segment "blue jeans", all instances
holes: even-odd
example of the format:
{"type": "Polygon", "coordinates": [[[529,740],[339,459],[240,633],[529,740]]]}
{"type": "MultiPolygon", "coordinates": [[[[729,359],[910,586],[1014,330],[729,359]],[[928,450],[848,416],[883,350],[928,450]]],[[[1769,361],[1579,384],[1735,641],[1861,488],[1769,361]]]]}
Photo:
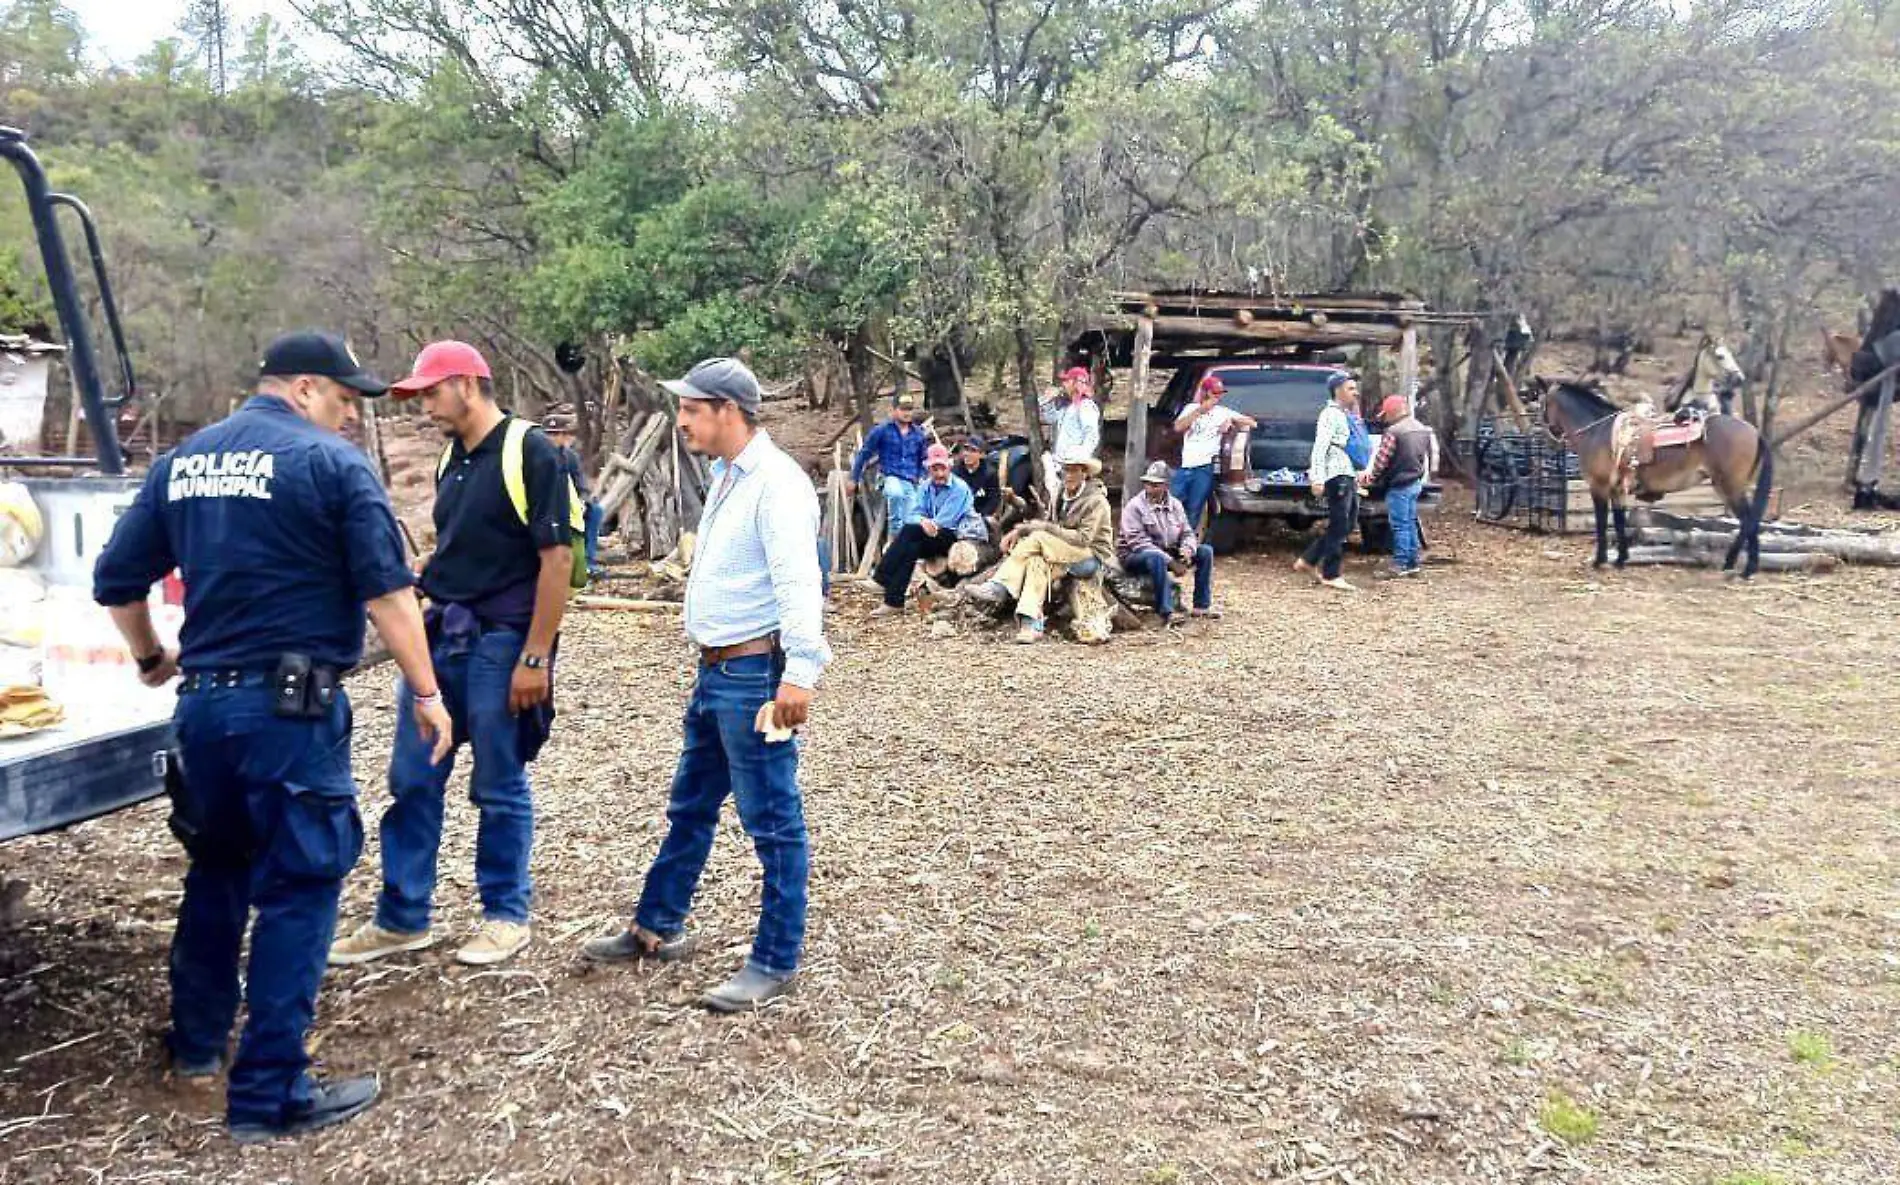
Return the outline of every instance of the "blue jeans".
{"type": "Polygon", "coordinates": [[[668,938],[681,932],[712,846],[722,805],[729,793],[762,866],[761,917],[748,964],[767,974],[782,977],[796,970],[805,930],[809,848],[797,778],[798,740],[769,745],[753,726],[759,707],[776,697],[781,671],[778,659],[763,655],[730,660],[715,667],[701,668],[684,717],[684,741],[667,810],[669,828],[647,876],[635,914],[635,925],[668,938]]]}
{"type": "MultiPolygon", "coordinates": [[[[431,654],[446,706],[455,724],[455,745],[468,744],[474,754],[469,797],[479,812],[476,851],[476,879],[485,919],[527,924],[531,902],[530,856],[533,836],[533,809],[518,717],[509,712],[508,699],[513,672],[526,637],[516,630],[485,631],[470,649],[457,654],[438,641],[431,654]]],[[[430,763],[431,748],[415,724],[411,691],[404,683],[398,696],[396,735],[388,773],[393,801],[380,822],[384,881],[376,912],[376,923],[389,931],[418,932],[429,928],[445,805],[445,791],[455,763],[454,750],[438,764],[430,763]]]]}
{"type": "Polygon", "coordinates": [[[599,537],[604,521],[604,512],[597,501],[590,499],[585,503],[584,514],[584,530],[585,562],[590,573],[598,568],[599,537]]]}
{"type": "Polygon", "coordinates": [[[1425,484],[1423,478],[1407,485],[1393,487],[1386,492],[1385,499],[1393,541],[1393,563],[1395,568],[1402,571],[1417,568],[1420,564],[1420,538],[1418,518],[1418,502],[1425,484]]]}
{"type": "Polygon", "coordinates": [[[310,1104],[305,1037],[312,1022],[328,948],[334,936],[341,884],[361,853],[363,834],[350,767],[351,712],[341,692],[327,719],[301,720],[276,717],[270,688],[259,686],[201,690],[181,695],[175,717],[185,776],[184,798],[198,827],[170,955],[173,1024],[167,1041],[177,1062],[204,1065],[222,1058],[239,1003],[239,957],[250,910],[256,911],[245,983],[248,1017],[228,1079],[228,1113],[231,1124],[281,1125],[310,1104]]]}
{"type": "Polygon", "coordinates": [[[880,488],[887,505],[886,525],[888,537],[894,538],[915,512],[921,499],[921,492],[917,482],[897,477],[882,476],[880,488]]]}
{"type": "Polygon", "coordinates": [[[1212,496],[1215,485],[1215,468],[1211,463],[1207,465],[1178,469],[1174,474],[1170,484],[1171,492],[1183,505],[1189,526],[1198,532],[1201,527],[1201,516],[1212,496]]]}
{"type": "MultiPolygon", "coordinates": [[[[1169,568],[1169,556],[1155,548],[1143,548],[1125,560],[1124,568],[1133,574],[1145,576],[1154,588],[1157,613],[1165,620],[1172,617],[1176,611],[1173,580],[1169,568]]],[[[1193,608],[1203,610],[1210,608],[1214,553],[1210,545],[1198,546],[1193,559],[1195,581],[1193,608]]]]}

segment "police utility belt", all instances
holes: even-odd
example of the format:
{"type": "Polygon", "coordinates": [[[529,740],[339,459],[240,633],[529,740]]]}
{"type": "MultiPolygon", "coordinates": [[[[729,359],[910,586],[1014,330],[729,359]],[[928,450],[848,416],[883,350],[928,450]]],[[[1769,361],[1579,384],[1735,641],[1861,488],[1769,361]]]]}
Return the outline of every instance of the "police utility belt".
{"type": "Polygon", "coordinates": [[[272,691],[274,716],[295,719],[328,719],[335,703],[344,670],[338,667],[315,663],[305,654],[284,653],[271,670],[228,669],[192,672],[183,676],[179,693],[188,694],[205,690],[268,686],[272,691]]]}

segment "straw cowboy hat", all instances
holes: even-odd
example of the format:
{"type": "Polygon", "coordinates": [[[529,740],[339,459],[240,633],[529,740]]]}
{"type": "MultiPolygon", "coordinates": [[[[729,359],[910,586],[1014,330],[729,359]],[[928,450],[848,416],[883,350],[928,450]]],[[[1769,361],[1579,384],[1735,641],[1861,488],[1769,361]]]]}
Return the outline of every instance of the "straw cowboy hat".
{"type": "Polygon", "coordinates": [[[1099,476],[1103,468],[1103,463],[1099,458],[1092,456],[1072,457],[1058,460],[1058,465],[1064,469],[1074,466],[1081,466],[1087,468],[1090,477],[1099,476]]]}

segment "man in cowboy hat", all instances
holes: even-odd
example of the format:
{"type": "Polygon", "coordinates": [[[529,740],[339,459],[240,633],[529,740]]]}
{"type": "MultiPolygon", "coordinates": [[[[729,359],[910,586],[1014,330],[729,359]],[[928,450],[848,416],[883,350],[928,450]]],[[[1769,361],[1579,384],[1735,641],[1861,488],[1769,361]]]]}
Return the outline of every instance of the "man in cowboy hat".
{"type": "Polygon", "coordinates": [[[1041,641],[1045,631],[1045,603],[1052,587],[1065,576],[1097,579],[1114,554],[1114,521],[1106,490],[1099,478],[1103,463],[1093,456],[1067,457],[1062,466],[1062,482],[1054,520],[1032,520],[1010,531],[1001,542],[1008,557],[992,579],[971,589],[971,596],[981,602],[1000,605],[1013,600],[1020,625],[1017,641],[1028,645],[1041,641]]]}
{"type": "Polygon", "coordinates": [[[1143,494],[1128,501],[1122,512],[1117,548],[1121,565],[1129,574],[1148,576],[1154,588],[1156,609],[1165,624],[1173,624],[1175,616],[1174,578],[1185,574],[1191,564],[1195,577],[1192,617],[1219,618],[1220,612],[1212,606],[1213,548],[1199,542],[1181,502],[1170,493],[1170,471],[1165,462],[1155,461],[1142,475],[1143,494]]]}
{"type": "Polygon", "coordinates": [[[903,526],[878,565],[873,582],[885,601],[870,614],[873,618],[894,616],[902,611],[917,563],[922,559],[946,556],[958,538],[984,540],[989,532],[983,518],[975,512],[971,488],[953,474],[949,450],[939,443],[926,452],[925,465],[928,478],[921,490],[912,521],[903,526]]]}

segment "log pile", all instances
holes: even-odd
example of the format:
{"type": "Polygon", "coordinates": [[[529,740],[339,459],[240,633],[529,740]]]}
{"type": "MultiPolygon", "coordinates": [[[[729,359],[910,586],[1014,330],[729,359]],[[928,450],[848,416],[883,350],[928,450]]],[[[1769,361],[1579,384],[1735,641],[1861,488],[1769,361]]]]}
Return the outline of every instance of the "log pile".
{"type": "Polygon", "coordinates": [[[676,427],[677,404],[671,395],[660,390],[651,409],[635,411],[616,448],[608,458],[598,478],[604,530],[619,535],[629,554],[655,559],[674,551],[682,535],[698,520],[710,476],[705,460],[687,451],[676,427]]]}
{"type": "MultiPolygon", "coordinates": [[[[1818,529],[1798,524],[1765,523],[1760,536],[1760,566],[1763,571],[1828,571],[1840,564],[1900,566],[1900,533],[1818,529]]],[[[1720,567],[1739,529],[1733,519],[1677,515],[1650,509],[1639,518],[1632,535],[1631,563],[1720,567]]]]}

